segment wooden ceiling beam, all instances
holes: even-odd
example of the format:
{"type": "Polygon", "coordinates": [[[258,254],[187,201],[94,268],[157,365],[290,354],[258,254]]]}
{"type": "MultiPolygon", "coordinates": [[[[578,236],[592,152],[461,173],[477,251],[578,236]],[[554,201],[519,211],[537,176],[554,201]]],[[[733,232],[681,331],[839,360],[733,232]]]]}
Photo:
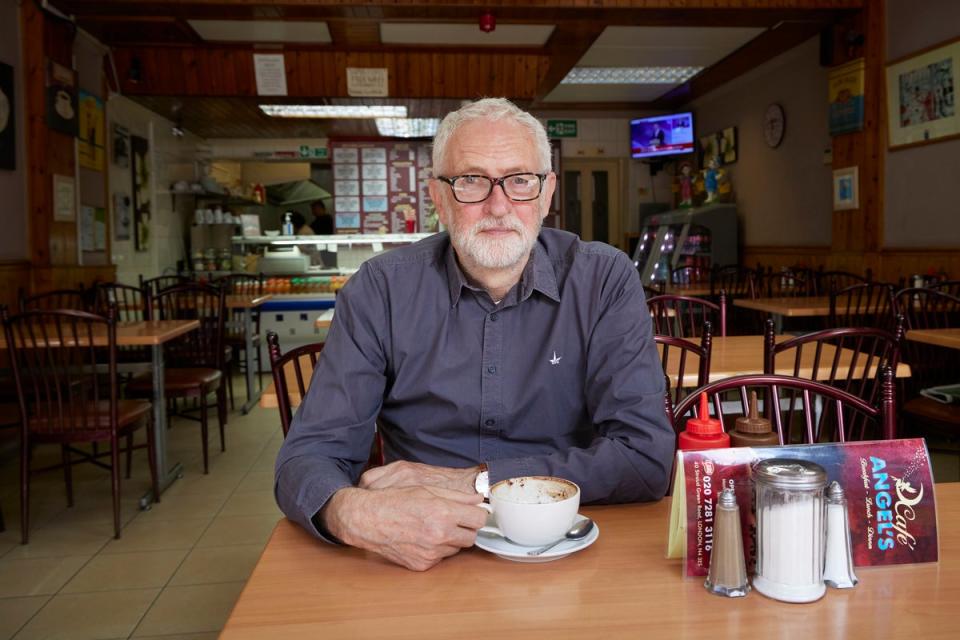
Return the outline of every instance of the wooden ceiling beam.
{"type": "Polygon", "coordinates": [[[549,60],[548,70],[538,85],[535,100],[535,105],[542,101],[563,79],[590,48],[607,26],[602,23],[588,21],[579,23],[566,23],[556,26],[545,47],[549,60]]]}

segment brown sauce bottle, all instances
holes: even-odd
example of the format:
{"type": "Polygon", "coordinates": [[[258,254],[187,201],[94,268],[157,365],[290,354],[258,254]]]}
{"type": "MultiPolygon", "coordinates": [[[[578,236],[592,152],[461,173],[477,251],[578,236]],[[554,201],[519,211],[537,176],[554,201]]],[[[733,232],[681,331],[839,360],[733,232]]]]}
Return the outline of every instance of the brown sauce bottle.
{"type": "Polygon", "coordinates": [[[756,390],[750,392],[749,415],[737,418],[734,429],[729,432],[731,447],[752,447],[777,446],[781,444],[777,433],[773,431],[769,420],[758,415],[756,390]]]}

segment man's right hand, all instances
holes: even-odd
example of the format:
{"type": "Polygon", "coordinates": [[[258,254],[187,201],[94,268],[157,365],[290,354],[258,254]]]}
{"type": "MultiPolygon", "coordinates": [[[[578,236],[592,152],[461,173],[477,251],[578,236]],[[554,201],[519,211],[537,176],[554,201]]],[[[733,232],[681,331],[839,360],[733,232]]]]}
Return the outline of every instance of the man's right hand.
{"type": "Polygon", "coordinates": [[[346,544],[375,552],[396,563],[413,570],[422,571],[429,569],[442,559],[474,544],[477,530],[486,523],[487,512],[478,506],[482,496],[436,487],[415,486],[375,490],[354,488],[345,488],[336,492],[321,511],[321,518],[328,531],[346,544]]]}

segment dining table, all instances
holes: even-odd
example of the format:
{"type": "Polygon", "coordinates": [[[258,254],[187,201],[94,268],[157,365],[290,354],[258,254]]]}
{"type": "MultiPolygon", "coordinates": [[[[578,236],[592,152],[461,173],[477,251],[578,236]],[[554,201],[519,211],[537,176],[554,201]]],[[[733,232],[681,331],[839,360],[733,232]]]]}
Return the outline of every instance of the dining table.
{"type": "Polygon", "coordinates": [[[960,349],[960,328],[935,328],[933,329],[920,329],[908,330],[905,336],[907,340],[944,347],[952,349],[960,349]]]}
{"type": "Polygon", "coordinates": [[[244,347],[245,359],[245,381],[247,400],[241,408],[242,414],[247,414],[256,405],[263,390],[263,383],[256,369],[256,349],[260,348],[255,342],[256,334],[253,317],[254,312],[274,296],[270,294],[230,294],[225,297],[225,304],[228,309],[242,312],[242,327],[245,343],[244,347]],[[254,377],[258,380],[256,391],[254,387],[254,377]]]}
{"type": "Polygon", "coordinates": [[[733,299],[733,306],[772,314],[775,324],[775,329],[778,334],[783,332],[783,321],[785,317],[795,318],[824,317],[830,315],[830,296],[815,296],[809,297],[797,296],[795,297],[744,298],[737,298],[733,299]]]}
{"type": "Polygon", "coordinates": [[[369,551],[323,543],[289,520],[280,519],[220,635],[221,640],[321,638],[494,638],[498,640],[541,638],[846,638],[957,638],[957,604],[960,600],[960,483],[936,484],[940,558],[936,563],[856,568],[860,583],[852,589],[828,589],[824,598],[810,604],[787,604],[752,591],[744,598],[725,598],[704,589],[704,579],[683,576],[683,559],[665,559],[670,498],[648,503],[581,507],[580,512],[594,519],[600,532],[593,545],[546,563],[521,563],[501,558],[475,546],[462,550],[425,572],[409,571],[369,551]]]}
{"type": "MultiPolygon", "coordinates": [[[[155,462],[158,475],[159,489],[161,493],[183,474],[182,464],[168,461],[167,448],[167,426],[168,422],[164,382],[164,362],[163,345],[168,342],[198,328],[200,324],[197,319],[191,320],[152,320],[129,322],[118,322],[116,326],[116,343],[118,347],[150,347],[153,388],[152,400],[153,422],[155,437],[155,462]]],[[[104,325],[97,325],[93,331],[93,346],[108,346],[108,338],[104,325]]],[[[146,509],[157,498],[150,489],[139,499],[140,509],[146,509]]],[[[0,334],[0,350],[7,348],[5,335],[0,334]]],[[[55,336],[56,332],[51,330],[50,335],[55,336]]],[[[51,346],[59,346],[54,342],[51,346]]]]}

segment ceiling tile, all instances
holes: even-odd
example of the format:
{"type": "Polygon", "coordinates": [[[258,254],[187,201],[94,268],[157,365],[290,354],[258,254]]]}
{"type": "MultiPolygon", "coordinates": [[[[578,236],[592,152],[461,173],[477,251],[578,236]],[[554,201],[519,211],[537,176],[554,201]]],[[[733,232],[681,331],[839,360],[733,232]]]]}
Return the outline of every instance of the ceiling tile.
{"type": "Polygon", "coordinates": [[[331,43],[331,38],[326,22],[320,21],[299,21],[295,22],[278,20],[265,21],[259,20],[189,20],[189,25],[206,41],[234,41],[260,43],[266,42],[313,43],[331,43]]]}

